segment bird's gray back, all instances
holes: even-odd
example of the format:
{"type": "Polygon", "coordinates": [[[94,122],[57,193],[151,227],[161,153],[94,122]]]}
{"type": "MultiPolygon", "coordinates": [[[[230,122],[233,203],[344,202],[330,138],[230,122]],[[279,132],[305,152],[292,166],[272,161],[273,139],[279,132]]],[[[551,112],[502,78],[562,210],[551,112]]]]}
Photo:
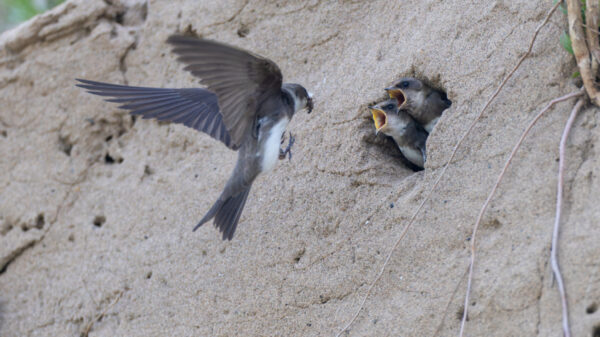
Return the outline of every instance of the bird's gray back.
{"type": "Polygon", "coordinates": [[[287,118],[291,119],[293,115],[293,109],[284,100],[273,97],[266,100],[260,105],[254,125],[245,136],[245,139],[238,151],[238,157],[234,171],[226,185],[223,195],[231,196],[236,194],[244,188],[250,185],[262,171],[261,165],[264,154],[258,149],[263,149],[267,137],[260,137],[260,134],[268,134],[270,131],[281,118],[287,118]]]}

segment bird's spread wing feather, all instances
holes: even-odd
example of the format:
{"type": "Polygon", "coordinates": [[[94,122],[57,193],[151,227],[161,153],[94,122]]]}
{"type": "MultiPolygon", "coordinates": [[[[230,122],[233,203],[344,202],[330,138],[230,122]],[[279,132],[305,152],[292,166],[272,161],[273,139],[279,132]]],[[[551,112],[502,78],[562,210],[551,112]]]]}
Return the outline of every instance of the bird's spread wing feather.
{"type": "Polygon", "coordinates": [[[92,81],[81,79],[77,79],[80,83],[76,85],[85,89],[90,93],[111,98],[105,101],[120,103],[119,108],[129,110],[132,115],[141,115],[144,119],[153,118],[163,121],[169,121],[187,126],[206,133],[233,149],[238,148],[231,142],[231,138],[223,121],[223,116],[219,111],[219,107],[216,96],[208,90],[199,88],[171,89],[126,86],[92,81]]]}
{"type": "Polygon", "coordinates": [[[224,123],[234,146],[239,146],[246,134],[251,130],[259,104],[266,99],[281,92],[282,76],[279,68],[274,62],[238,48],[213,41],[177,35],[173,35],[166,41],[174,46],[173,52],[179,55],[179,60],[187,65],[185,69],[201,79],[208,89],[216,94],[224,123]]]}

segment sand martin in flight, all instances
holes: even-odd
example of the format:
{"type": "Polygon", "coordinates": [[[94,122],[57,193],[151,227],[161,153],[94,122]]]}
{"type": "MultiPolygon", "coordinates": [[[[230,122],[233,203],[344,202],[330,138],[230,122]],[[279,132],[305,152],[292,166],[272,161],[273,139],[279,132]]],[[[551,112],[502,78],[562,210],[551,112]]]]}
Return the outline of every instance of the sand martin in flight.
{"type": "Polygon", "coordinates": [[[208,134],[238,153],[237,163],[219,198],[194,228],[194,230],[212,219],[222,233],[223,239],[232,239],[253,182],[260,173],[271,171],[281,154],[280,143],[285,129],[295,112],[306,108],[309,114],[313,107],[312,96],[299,84],[283,83],[280,69],[273,61],[235,47],[214,41],[178,35],[172,35],[166,41],[174,47],[173,52],[179,56],[178,60],[187,65],[185,69],[199,78],[206,88],[189,88],[179,89],[136,87],[111,84],[79,79],[79,86],[93,94],[109,97],[107,101],[121,104],[120,108],[128,110],[134,115],[182,124],[208,134]]]}

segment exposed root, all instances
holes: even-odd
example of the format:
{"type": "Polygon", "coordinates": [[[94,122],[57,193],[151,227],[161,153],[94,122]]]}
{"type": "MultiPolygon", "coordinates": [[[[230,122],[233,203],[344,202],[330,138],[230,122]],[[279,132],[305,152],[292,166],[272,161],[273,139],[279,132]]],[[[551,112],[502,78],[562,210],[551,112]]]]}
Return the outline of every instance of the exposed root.
{"type": "Polygon", "coordinates": [[[470,245],[471,255],[465,300],[463,315],[461,323],[459,336],[463,336],[469,305],[469,297],[472,285],[473,268],[474,268],[476,248],[476,234],[484,214],[499,185],[504,177],[505,173],[515,154],[520,147],[524,139],[532,128],[543,115],[546,112],[555,104],[581,95],[584,93],[580,90],[579,91],[568,94],[553,100],[543,109],[538,113],[525,129],[506,161],[504,166],[481,209],[475,223],[471,237],[470,245]]]}
{"type": "Polygon", "coordinates": [[[537,36],[540,31],[547,23],[560,4],[558,1],[550,10],[543,21],[536,29],[531,40],[527,51],[519,60],[515,66],[511,71],[504,79],[482,108],[465,133],[461,137],[454,147],[451,154],[439,175],[425,197],[411,217],[408,223],[392,247],[385,260],[379,272],[374,280],[369,287],[358,308],[355,314],[342,330],[335,336],[338,337],[350,327],[356,319],[362,310],[366,301],[370,294],[374,286],[380,279],[393,253],[410,228],[421,211],[425,203],[429,201],[432,194],[434,192],[456,154],[458,149],[480,119],[491,103],[497,96],[508,81],[514,74],[526,58],[530,55],[537,36]]]}
{"type": "Polygon", "coordinates": [[[459,288],[462,281],[466,276],[468,271],[468,267],[459,280],[454,290],[449,298],[445,308],[444,313],[440,322],[436,330],[433,335],[434,337],[439,335],[443,327],[446,318],[455,295],[457,294],[459,288]]]}
{"type": "Polygon", "coordinates": [[[563,332],[565,337],[570,337],[569,321],[568,316],[568,309],[565,290],[557,258],[559,229],[561,216],[563,191],[564,173],[565,149],[570,130],[575,119],[584,102],[585,101],[580,98],[572,110],[562,135],[559,148],[559,167],[558,172],[556,210],[555,220],[552,238],[551,255],[551,264],[554,275],[556,277],[558,289],[560,294],[562,307],[562,320],[563,332]]]}
{"type": "Polygon", "coordinates": [[[124,291],[122,290],[120,291],[119,291],[116,297],[111,304],[106,307],[103,311],[94,317],[94,319],[89,322],[88,323],[84,329],[81,334],[82,337],[87,337],[93,326],[95,322],[99,321],[109,310],[115,306],[122,296],[124,291]]]}
{"type": "Polygon", "coordinates": [[[587,5],[586,12],[586,36],[588,44],[592,58],[592,73],[597,74],[599,62],[600,62],[600,54],[599,33],[597,28],[599,27],[598,21],[598,17],[600,14],[600,5],[598,1],[590,1],[585,5],[587,5]]]}
{"type": "MultiPolygon", "coordinates": [[[[595,66],[593,65],[588,46],[588,42],[590,43],[593,41],[586,41],[585,34],[583,28],[583,21],[581,13],[581,7],[580,0],[566,0],[568,12],[569,32],[571,40],[573,52],[582,78],[585,89],[592,103],[600,107],[600,93],[596,87],[595,81],[596,73],[592,71],[595,66]]],[[[597,10],[597,7],[593,6],[594,8],[588,11],[597,10]]],[[[597,44],[598,39],[593,39],[597,44]]]]}

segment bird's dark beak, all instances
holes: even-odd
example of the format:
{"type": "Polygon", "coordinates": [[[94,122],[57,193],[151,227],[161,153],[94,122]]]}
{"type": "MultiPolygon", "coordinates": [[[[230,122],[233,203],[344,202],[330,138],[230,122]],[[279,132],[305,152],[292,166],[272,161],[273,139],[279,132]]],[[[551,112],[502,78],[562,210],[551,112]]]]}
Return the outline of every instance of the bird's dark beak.
{"type": "Polygon", "coordinates": [[[387,117],[386,113],[382,110],[378,108],[371,106],[369,108],[372,114],[372,115],[376,130],[376,135],[383,128],[387,125],[387,117]]]}
{"type": "Polygon", "coordinates": [[[395,99],[398,101],[398,108],[401,108],[406,102],[406,96],[402,90],[395,87],[389,87],[385,89],[390,97],[390,98],[395,99]]]}
{"type": "Polygon", "coordinates": [[[307,113],[311,113],[313,109],[313,97],[311,93],[308,93],[307,101],[306,105],[307,111],[307,113]]]}

